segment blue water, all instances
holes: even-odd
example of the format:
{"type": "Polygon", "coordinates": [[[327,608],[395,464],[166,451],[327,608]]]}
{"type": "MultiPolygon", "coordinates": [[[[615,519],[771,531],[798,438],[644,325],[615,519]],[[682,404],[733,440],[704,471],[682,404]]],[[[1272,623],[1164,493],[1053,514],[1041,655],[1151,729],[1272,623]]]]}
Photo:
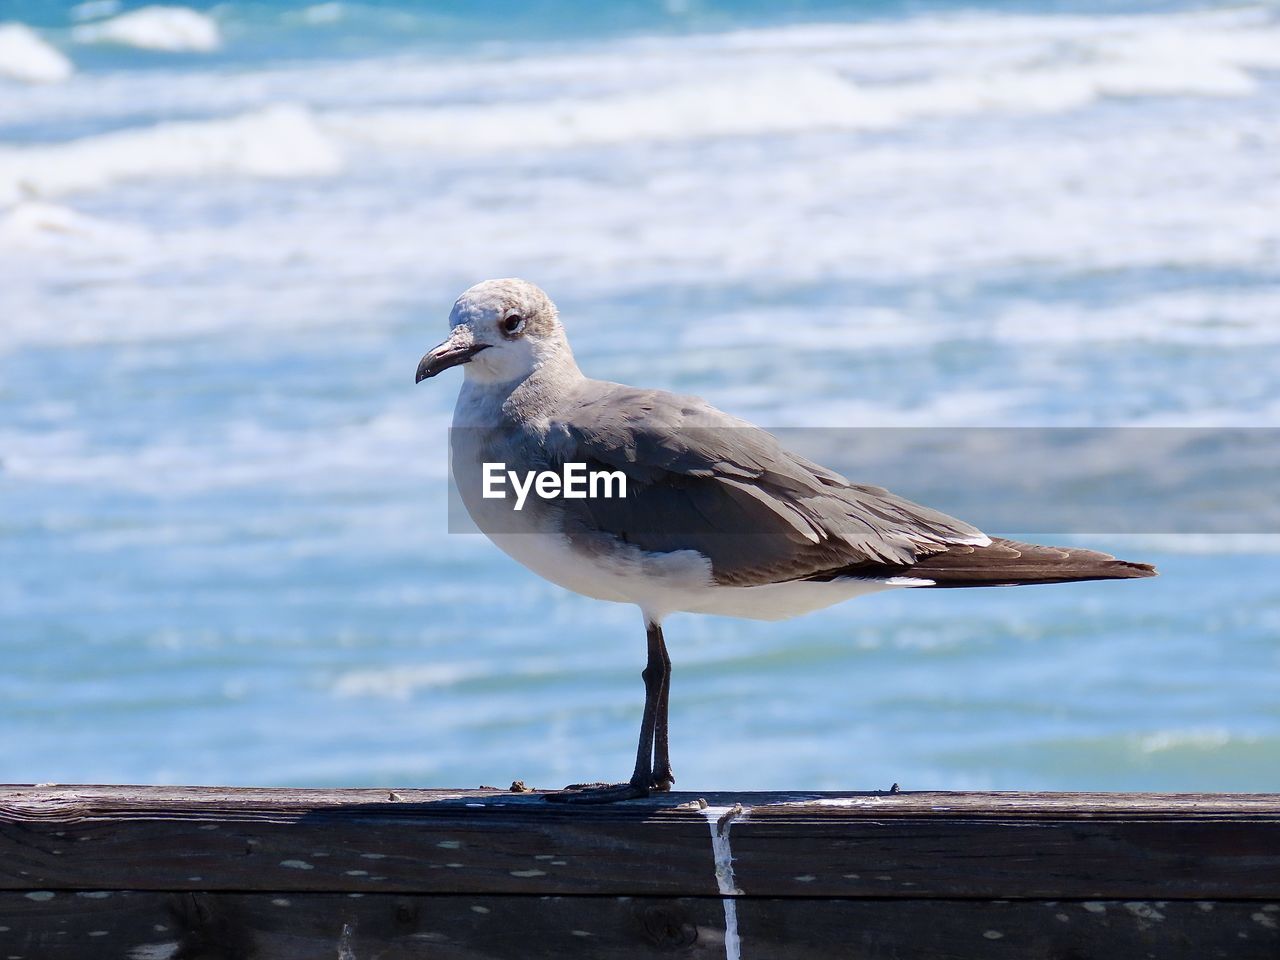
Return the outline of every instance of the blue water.
{"type": "MultiPolygon", "coordinates": [[[[482,277],[526,275],[557,299],[582,367],[595,376],[702,394],[725,409],[769,425],[1280,425],[1280,8],[1273,4],[735,4],[509,5],[237,3],[199,6],[219,37],[215,50],[149,49],[79,33],[126,11],[31,1],[0,3],[0,20],[23,21],[72,62],[71,76],[45,83],[0,80],[0,781],[458,785],[566,782],[627,774],[641,705],[642,627],[636,611],[572,596],[529,575],[480,538],[445,532],[445,435],[457,378],[412,385],[418,356],[442,337],[452,298],[482,277]]],[[[1088,543],[1161,566],[1160,580],[999,591],[892,592],[777,625],[673,616],[673,756],[680,787],[1280,790],[1280,546],[1273,537],[1165,536],[1088,537],[1088,543]]]]}

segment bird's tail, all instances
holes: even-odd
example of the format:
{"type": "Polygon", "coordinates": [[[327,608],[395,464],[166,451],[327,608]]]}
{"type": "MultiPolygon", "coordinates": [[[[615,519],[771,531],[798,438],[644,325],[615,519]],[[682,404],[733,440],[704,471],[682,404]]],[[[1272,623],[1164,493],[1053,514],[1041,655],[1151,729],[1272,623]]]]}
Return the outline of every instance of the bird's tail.
{"type": "Polygon", "coordinates": [[[1158,573],[1151,564],[1123,561],[1102,552],[1080,548],[1046,546],[995,538],[990,544],[983,546],[957,544],[903,568],[895,575],[933,581],[932,586],[940,588],[1023,585],[1154,577],[1158,573]]]}

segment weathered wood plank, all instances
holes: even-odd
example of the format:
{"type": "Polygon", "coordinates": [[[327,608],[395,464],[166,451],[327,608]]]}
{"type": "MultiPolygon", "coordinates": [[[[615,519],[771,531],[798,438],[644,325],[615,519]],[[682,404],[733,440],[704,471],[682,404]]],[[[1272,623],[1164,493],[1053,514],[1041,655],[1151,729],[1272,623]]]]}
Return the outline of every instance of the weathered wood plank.
{"type": "MultiPolygon", "coordinates": [[[[435,960],[561,960],[568,955],[614,960],[679,957],[695,960],[726,957],[723,904],[714,898],[583,898],[579,897],[370,895],[263,893],[60,893],[37,899],[11,892],[0,894],[0,956],[16,960],[81,960],[85,957],[124,957],[142,960],[294,960],[431,958],[435,960]]],[[[850,958],[909,957],[915,960],[1062,960],[1066,958],[1159,958],[1163,960],[1271,960],[1280,953],[1280,905],[1250,901],[1063,901],[746,899],[736,901],[742,960],[846,960],[850,958]]]]}
{"type": "MultiPolygon", "coordinates": [[[[563,807],[535,795],[471,791],[389,791],[104,787],[0,787],[0,890],[254,890],[383,893],[702,896],[718,894],[707,816],[689,793],[602,807],[563,807]]],[[[714,807],[743,806],[728,822],[736,886],[752,896],[1196,899],[1280,899],[1280,795],[954,794],[742,794],[708,796],[714,807]]]]}
{"type": "MultiPolygon", "coordinates": [[[[882,816],[948,816],[955,813],[993,817],[1012,815],[1053,818],[1213,818],[1217,816],[1274,818],[1280,815],[1280,793],[1198,793],[1032,792],[824,791],[742,792],[726,793],[674,793],[610,806],[592,807],[549,806],[548,810],[575,819],[593,816],[613,817],[613,811],[649,812],[668,809],[684,800],[702,797],[716,804],[741,801],[780,817],[793,813],[801,818],[863,815],[868,806],[882,816]]],[[[32,784],[0,784],[0,808],[29,806],[55,818],[75,809],[145,811],[215,806],[221,810],[304,810],[386,803],[392,792],[405,802],[426,802],[542,801],[539,793],[515,794],[496,789],[318,788],[32,784]]]]}

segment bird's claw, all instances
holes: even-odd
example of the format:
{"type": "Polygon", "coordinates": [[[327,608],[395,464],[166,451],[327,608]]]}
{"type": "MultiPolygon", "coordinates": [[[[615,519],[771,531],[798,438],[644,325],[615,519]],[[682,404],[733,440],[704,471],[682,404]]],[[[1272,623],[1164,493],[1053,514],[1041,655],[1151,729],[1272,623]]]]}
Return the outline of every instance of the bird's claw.
{"type": "Polygon", "coordinates": [[[676,782],[674,775],[668,768],[667,770],[654,774],[650,786],[651,790],[659,792],[669,792],[676,782]]]}

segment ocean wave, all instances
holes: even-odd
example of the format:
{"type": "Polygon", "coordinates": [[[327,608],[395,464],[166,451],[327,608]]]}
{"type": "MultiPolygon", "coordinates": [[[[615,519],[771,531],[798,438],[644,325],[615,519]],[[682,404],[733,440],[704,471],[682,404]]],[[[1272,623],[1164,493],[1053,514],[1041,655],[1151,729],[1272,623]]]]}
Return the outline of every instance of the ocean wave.
{"type": "MultiPolygon", "coordinates": [[[[423,148],[472,153],[812,132],[882,130],[943,118],[1064,113],[1107,99],[1154,97],[1243,98],[1259,92],[1258,71],[1280,69],[1280,26],[1255,9],[1222,14],[1153,14],[1142,17],[921,17],[886,26],[837,24],[651,40],[614,41],[595,48],[573,47],[550,52],[530,46],[498,61],[492,53],[427,59],[403,54],[393,58],[264,65],[229,72],[211,84],[206,76],[174,69],[158,85],[156,75],[121,73],[94,79],[93,96],[71,90],[66,100],[4,104],[0,120],[31,123],[52,116],[135,117],[141,101],[154,100],[171,115],[258,110],[266,99],[306,102],[335,134],[382,147],[423,148]]],[[[120,28],[121,22],[159,23],[194,11],[151,7],[74,28],[81,40],[120,28]]]]}
{"type": "Polygon", "coordinates": [[[506,148],[547,149],[621,143],[639,140],[666,140],[784,133],[826,129],[864,129],[891,126],[898,118],[884,103],[833,72],[799,69],[672,86],[652,93],[585,99],[564,99],[534,104],[511,104],[337,113],[327,118],[328,127],[345,136],[380,146],[436,147],[468,152],[490,152],[506,148]]]}
{"type": "Polygon", "coordinates": [[[70,20],[78,22],[108,17],[118,13],[122,6],[122,0],[86,0],[73,6],[68,12],[70,20]]]}
{"type": "Polygon", "coordinates": [[[1184,730],[1163,730],[1141,736],[1136,739],[1137,750],[1143,754],[1154,754],[1172,751],[1201,752],[1210,752],[1219,750],[1231,743],[1248,743],[1257,742],[1255,737],[1233,735],[1230,730],[1223,728],[1199,728],[1184,730]]]}
{"type": "Polygon", "coordinates": [[[172,52],[210,52],[221,47],[221,35],[217,22],[207,15],[190,8],[158,5],[140,8],[105,20],[81,24],[72,29],[72,38],[79,43],[108,43],[150,50],[172,52]]]}
{"type": "Polygon", "coordinates": [[[1258,289],[1233,288],[1165,293],[1133,298],[1120,305],[1071,305],[1025,302],[1016,305],[996,318],[989,330],[994,340],[1013,343],[1113,343],[1126,341],[1218,347],[1260,346],[1280,343],[1280,327],[1274,320],[1280,313],[1280,287],[1271,286],[1258,289]]]}
{"type": "Polygon", "coordinates": [[[69,59],[30,28],[20,23],[0,24],[0,77],[27,83],[56,83],[68,79],[74,72],[74,67],[69,59]]]}
{"type": "Polygon", "coordinates": [[[0,203],[12,203],[27,197],[45,198],[104,187],[123,181],[160,177],[245,175],[260,177],[293,177],[331,174],[341,168],[341,156],[333,142],[318,129],[311,114],[301,107],[278,105],[227,119],[168,123],[122,130],[52,145],[0,148],[0,203]]]}
{"type": "Polygon", "coordinates": [[[347,11],[342,3],[336,2],[326,2],[307,6],[298,14],[303,21],[309,24],[327,24],[336,23],[344,19],[347,15],[347,11]]]}
{"type": "Polygon", "coordinates": [[[935,306],[915,310],[880,306],[848,307],[835,305],[827,312],[827,322],[818,327],[808,322],[812,309],[775,308],[768,310],[728,311],[707,316],[702,324],[682,332],[681,344],[691,350],[711,348],[732,342],[735,346],[830,352],[836,349],[856,353],[898,348],[920,348],[948,342],[989,341],[996,343],[1069,345],[1139,343],[1213,347],[1242,347],[1280,344],[1280,285],[1251,289],[1199,289],[1131,296],[1115,304],[1019,300],[976,311],[968,301],[945,310],[935,306]]]}
{"type": "Polygon", "coordinates": [[[378,669],[364,669],[347,671],[335,677],[331,684],[332,693],[339,698],[365,697],[407,701],[421,691],[449,688],[469,680],[493,676],[494,670],[492,663],[477,663],[451,662],[446,664],[408,664],[378,669]]]}
{"type": "Polygon", "coordinates": [[[3,477],[15,483],[84,485],[157,497],[180,496],[258,486],[309,491],[351,488],[365,490],[391,476],[406,489],[422,490],[423,483],[445,479],[447,471],[447,415],[423,413],[421,403],[404,400],[359,423],[341,427],[287,429],[251,421],[225,423],[205,437],[157,433],[135,448],[110,447],[74,429],[49,430],[38,433],[0,429],[0,450],[4,450],[3,477]],[[418,455],[406,459],[405,450],[416,450],[418,455]]]}
{"type": "MultiPolygon", "coordinates": [[[[561,91],[533,101],[511,92],[464,105],[335,113],[330,122],[341,133],[383,146],[437,147],[460,151],[561,148],[651,140],[697,139],[832,130],[851,131],[893,128],[933,118],[991,114],[1052,114],[1078,109],[1104,99],[1148,97],[1246,97],[1260,89],[1252,71],[1280,68],[1280,27],[1253,9],[1230,13],[1103,18],[977,16],[921,19],[887,27],[842,25],[747,31],[662,44],[642,41],[618,45],[616,51],[634,72],[633,89],[617,87],[617,66],[597,57],[573,55],[556,59],[561,91]]],[[[533,55],[504,66],[503,73],[557,75],[543,59],[533,55]]],[[[492,85],[481,69],[473,80],[481,90],[492,85]]]]}
{"type": "MultiPolygon", "coordinates": [[[[884,130],[936,118],[994,114],[1052,114],[1079,109],[1104,99],[1150,97],[1247,97],[1260,89],[1252,71],[1280,68],[1280,28],[1253,18],[1150,17],[1122,19],[1108,32],[1106,18],[1064,24],[1052,17],[1022,19],[1022,47],[1016,56],[973,49],[975,32],[989,44],[1012,29],[998,16],[928,23],[921,27],[944,52],[925,52],[925,66],[907,70],[902,58],[911,36],[897,38],[889,58],[879,27],[802,28],[798,31],[758,31],[675,43],[659,57],[645,44],[635,45],[636,89],[580,93],[574,87],[597,87],[614,73],[588,57],[563,60],[562,92],[533,101],[513,95],[459,106],[421,106],[329,112],[326,125],[343,136],[385,147],[429,147],[464,152],[568,148],[611,144],[826,131],[884,130]]],[[[518,62],[507,69],[532,70],[530,62],[518,62]]]]}
{"type": "Polygon", "coordinates": [[[1228,62],[1207,59],[1174,65],[1163,61],[1085,64],[1047,69],[1038,67],[977,76],[954,75],[923,82],[888,85],[861,84],[837,71],[808,68],[743,73],[739,76],[671,85],[653,92],[601,97],[555,99],[549,102],[487,104],[464,107],[370,109],[360,112],[334,112],[326,117],[326,127],[345,137],[383,147],[428,147],[468,153],[489,153],[506,149],[559,149],[649,141],[664,141],[829,131],[884,130],[931,118],[997,113],[1048,114],[1077,109],[1104,98],[1158,96],[1237,97],[1254,93],[1257,82],[1243,69],[1228,62]]]}
{"type": "Polygon", "coordinates": [[[78,252],[88,252],[93,256],[109,255],[117,257],[146,248],[152,237],[142,228],[132,224],[117,223],[81,213],[65,206],[28,200],[18,203],[0,214],[0,251],[12,253],[19,251],[52,252],[74,255],[78,252]]]}
{"type": "MultiPolygon", "coordinates": [[[[60,142],[0,147],[0,243],[7,257],[9,316],[0,328],[0,352],[25,344],[120,343],[243,331],[251,319],[282,333],[347,321],[383,304],[451,294],[479,274],[527,274],[562,298],[647,297],[660,290],[724,290],[730,305],[683,332],[687,347],[768,346],[785,333],[788,348],[852,352],[970,339],[1017,350],[1021,345],[1144,342],[1221,347],[1275,345],[1280,293],[1272,283],[1279,183],[1270,160],[1280,146],[1280,130],[1268,117],[1271,89],[1214,103],[1212,122],[1191,121],[1185,104],[1101,110],[1044,124],[966,123],[944,134],[922,128],[875,137],[828,137],[823,128],[847,122],[881,130],[923,110],[994,109],[988,93],[1042,105],[1069,101],[1011,81],[975,93],[994,62],[1007,76],[1098,68],[1104,45],[1133,45],[1138,31],[1204,34],[1211,61],[1262,64],[1275,28],[1242,15],[1204,21],[1153,16],[1105,31],[1106,17],[1065,27],[1051,16],[1020,21],[1001,33],[1001,17],[897,24],[923,52],[918,71],[888,26],[773,31],[618,45],[636,58],[610,66],[583,50],[491,63],[367,62],[227,70],[225,86],[203,70],[118,71],[27,91],[0,109],[46,112],[60,128],[83,130],[75,111],[113,103],[112,130],[60,142]],[[305,88],[412,105],[240,107],[305,88]],[[1135,271],[1142,284],[1116,297],[1037,292],[1088,289],[1119,271],[1135,271]],[[751,312],[736,292],[762,284],[795,291],[795,298],[751,312]],[[817,304],[830,322],[816,325],[806,298],[835,288],[850,300],[817,304]],[[986,28],[1018,49],[1011,54],[989,37],[974,65],[960,62],[986,28]],[[1250,286],[1176,281],[1204,271],[1242,276],[1250,286]],[[139,118],[198,116],[200,103],[216,116],[140,124],[139,118]],[[609,149],[631,137],[665,141],[652,146],[609,149]],[[592,144],[604,149],[563,156],[539,154],[592,144]],[[948,102],[938,85],[954,81],[965,94],[948,102]],[[1010,292],[1008,277],[1048,286],[1010,292]],[[851,61],[874,60],[855,79],[851,61]],[[299,182],[240,183],[239,176],[299,182]],[[773,132],[748,144],[727,138],[773,132]],[[321,191],[308,180],[332,175],[321,191]],[[475,81],[470,102],[458,92],[475,81]]],[[[967,414],[1004,415],[1019,398],[975,386],[967,414]]],[[[1179,47],[1168,38],[1109,55],[1153,64],[1179,47]]],[[[859,421],[895,413],[882,405],[843,411],[859,421]]],[[[584,338],[594,334],[590,315],[578,320],[584,338]]]]}

